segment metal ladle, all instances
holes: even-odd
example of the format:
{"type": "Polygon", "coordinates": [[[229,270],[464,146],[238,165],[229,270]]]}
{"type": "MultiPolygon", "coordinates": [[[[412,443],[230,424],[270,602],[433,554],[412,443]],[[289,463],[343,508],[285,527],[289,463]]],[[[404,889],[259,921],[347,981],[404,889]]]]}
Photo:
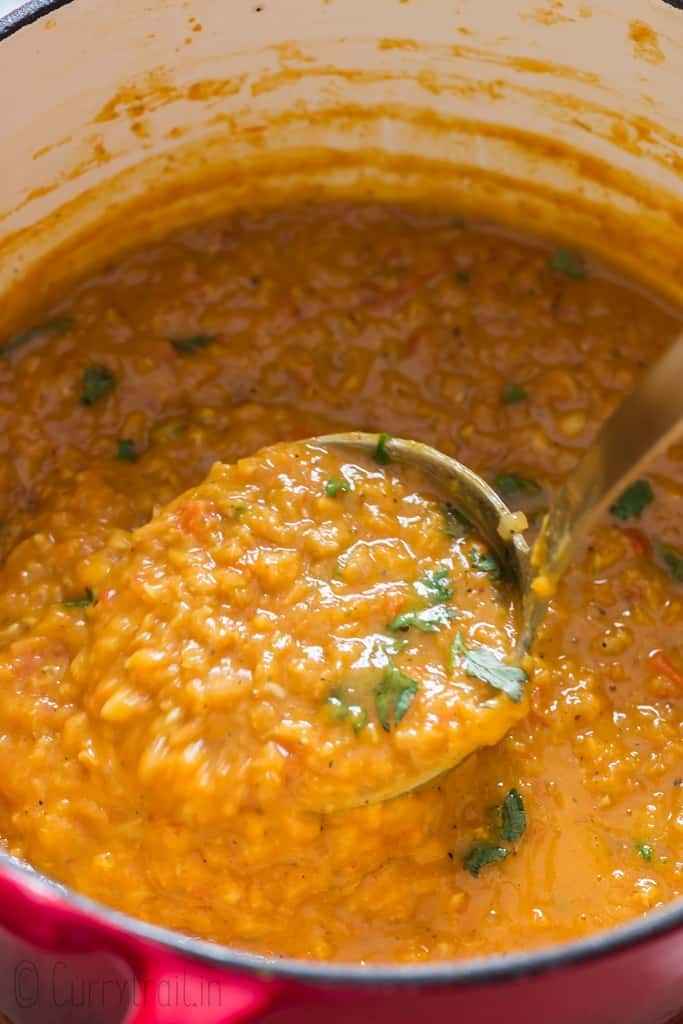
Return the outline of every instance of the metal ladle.
{"type": "MultiPolygon", "coordinates": [[[[391,460],[418,468],[436,480],[444,499],[459,508],[497,556],[507,576],[518,587],[520,595],[520,628],[515,657],[518,664],[531,649],[557,584],[572,560],[578,543],[599,516],[651,458],[668,446],[683,430],[683,333],[675,343],[641,379],[635,389],[610,417],[568,478],[543,523],[533,549],[523,540],[524,516],[510,511],[494,489],[469,468],[441,452],[419,442],[382,436],[382,450],[391,460]]],[[[411,791],[452,768],[481,747],[496,743],[520,719],[520,705],[505,701],[492,729],[483,722],[481,730],[475,727],[429,761],[392,774],[391,784],[347,793],[336,791],[332,779],[327,795],[316,794],[310,809],[327,812],[384,801],[411,791]]],[[[359,450],[377,455],[379,437],[375,434],[350,432],[311,438],[316,445],[359,450]]]]}
{"type": "MultiPolygon", "coordinates": [[[[530,551],[515,523],[515,516],[491,486],[468,467],[421,442],[393,437],[385,441],[388,455],[397,462],[415,466],[440,481],[445,498],[461,508],[486,543],[491,546],[520,590],[522,614],[518,657],[531,648],[558,583],[582,539],[600,514],[652,458],[667,448],[683,430],[683,334],[644,375],[633,392],[612,413],[577,466],[570,472],[554,504],[546,516],[538,539],[530,551]]],[[[318,443],[340,445],[371,453],[377,448],[378,435],[351,432],[315,438],[318,443]]]]}
{"type": "MultiPolygon", "coordinates": [[[[599,516],[650,459],[667,447],[683,430],[683,333],[666,353],[645,374],[635,389],[612,414],[567,480],[547,516],[532,550],[514,526],[514,516],[499,496],[480,476],[458,461],[422,443],[395,438],[386,441],[386,449],[392,460],[418,467],[440,481],[446,498],[460,508],[501,560],[511,579],[515,580],[521,593],[522,619],[517,658],[530,650],[556,586],[572,559],[578,543],[599,516]]],[[[316,442],[373,452],[377,446],[377,435],[351,432],[318,437],[316,442]]]]}

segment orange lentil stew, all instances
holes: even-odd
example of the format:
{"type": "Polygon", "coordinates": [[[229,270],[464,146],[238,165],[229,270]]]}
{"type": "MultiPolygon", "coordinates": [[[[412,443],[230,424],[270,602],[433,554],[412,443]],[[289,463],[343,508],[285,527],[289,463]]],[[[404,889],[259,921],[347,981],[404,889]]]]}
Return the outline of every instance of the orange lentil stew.
{"type": "Polygon", "coordinates": [[[517,240],[439,213],[376,205],[332,204],[247,213],[184,231],[86,279],[40,320],[0,343],[0,835],[5,849],[66,884],[141,918],[256,952],[326,960],[417,962],[528,948],[585,935],[638,916],[679,896],[683,887],[683,519],[683,448],[672,448],[613,504],[559,589],[526,671],[511,665],[516,623],[514,595],[495,558],[426,480],[383,459],[335,451],[301,440],[342,428],[427,441],[481,472],[534,529],[602,421],[681,328],[675,314],[568,250],[517,240]],[[483,746],[452,770],[393,800],[361,805],[371,787],[388,787],[445,750],[464,753],[474,731],[483,746]],[[360,805],[330,813],[336,795],[360,805]]]}
{"type": "Polygon", "coordinates": [[[453,537],[452,509],[440,503],[433,484],[416,468],[391,464],[381,435],[375,456],[347,457],[314,444],[279,444],[228,467],[218,462],[205,482],[186,492],[132,535],[100,550],[90,592],[99,594],[89,616],[89,637],[69,669],[94,724],[82,746],[113,751],[133,767],[150,805],[188,823],[210,824],[217,829],[243,809],[295,803],[314,810],[336,810],[400,792],[462,760],[479,746],[495,744],[525,713],[525,671],[502,660],[512,654],[516,635],[514,588],[502,580],[498,563],[465,526],[453,537]]]}

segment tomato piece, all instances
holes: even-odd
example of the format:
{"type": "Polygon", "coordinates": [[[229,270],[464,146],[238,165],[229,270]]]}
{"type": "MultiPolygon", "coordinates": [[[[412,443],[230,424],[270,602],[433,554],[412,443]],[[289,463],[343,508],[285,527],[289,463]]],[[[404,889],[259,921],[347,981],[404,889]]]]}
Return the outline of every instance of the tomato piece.
{"type": "Polygon", "coordinates": [[[658,672],[663,675],[682,688],[683,688],[683,673],[671,660],[663,651],[657,651],[651,657],[652,663],[658,672]]]}
{"type": "Polygon", "coordinates": [[[386,612],[388,620],[391,620],[397,616],[403,609],[407,599],[403,593],[391,593],[386,596],[386,612]]]}
{"type": "Polygon", "coordinates": [[[622,532],[628,540],[635,554],[641,557],[648,557],[651,550],[651,546],[647,535],[640,529],[636,527],[625,527],[622,532]]]}
{"type": "Polygon", "coordinates": [[[206,521],[213,510],[213,506],[210,502],[203,500],[188,501],[179,506],[176,512],[176,527],[181,533],[194,534],[201,531],[206,525],[206,521]]]}

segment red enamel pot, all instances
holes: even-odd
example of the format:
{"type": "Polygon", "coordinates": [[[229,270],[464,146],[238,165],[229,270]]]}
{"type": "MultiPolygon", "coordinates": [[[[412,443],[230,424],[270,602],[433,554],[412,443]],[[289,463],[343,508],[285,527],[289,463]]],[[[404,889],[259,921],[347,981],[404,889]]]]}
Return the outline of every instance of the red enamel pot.
{"type": "MultiPolygon", "coordinates": [[[[279,202],[296,195],[351,195],[406,200],[427,195],[473,216],[493,216],[514,228],[529,226],[581,244],[683,304],[683,13],[681,0],[459,0],[192,0],[32,0],[0,20],[0,92],[3,114],[0,208],[0,316],[2,333],[23,316],[19,294],[41,303],[87,266],[131,244],[207,214],[256,201],[279,202]],[[163,217],[144,200],[153,188],[164,203],[163,217]],[[114,227],[125,215],[126,239],[114,227]]],[[[267,959],[196,940],[126,917],[50,881],[5,855],[0,855],[0,1011],[14,1024],[223,1024],[245,1020],[285,1024],[346,1021],[505,1024],[653,1024],[683,1018],[683,906],[680,901],[610,932],[561,946],[476,960],[408,966],[346,966],[267,959]]]]}

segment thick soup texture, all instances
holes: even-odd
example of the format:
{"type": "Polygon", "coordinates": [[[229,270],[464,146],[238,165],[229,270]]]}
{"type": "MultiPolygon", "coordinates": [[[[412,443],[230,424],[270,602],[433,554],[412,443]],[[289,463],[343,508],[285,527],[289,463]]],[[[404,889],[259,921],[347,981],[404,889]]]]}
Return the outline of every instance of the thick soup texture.
{"type": "Polygon", "coordinates": [[[341,428],[382,432],[429,442],[481,472],[535,528],[559,487],[608,414],[673,338],[680,324],[646,297],[594,269],[578,253],[524,243],[441,214],[340,203],[247,214],[186,231],[84,281],[39,323],[0,343],[0,830],[4,848],[64,883],[146,920],[266,954],[349,961],[420,961],[487,954],[571,939],[627,920],[680,896],[683,883],[683,518],[683,448],[672,449],[614,503],[557,591],[519,702],[501,689],[514,639],[511,599],[490,552],[437,508],[437,498],[389,466],[289,445],[252,457],[263,447],[341,428]],[[521,710],[508,734],[418,790],[383,803],[323,814],[315,799],[331,785],[362,787],[372,772],[403,767],[471,716],[494,714],[504,699],[521,710]]]}
{"type": "Polygon", "coordinates": [[[257,808],[266,817],[273,805],[295,805],[318,811],[338,810],[401,794],[458,763],[476,749],[497,742],[526,711],[526,670],[508,663],[516,642],[519,598],[500,564],[473,530],[456,519],[452,502],[440,500],[437,483],[419,469],[392,461],[386,437],[381,435],[373,454],[325,447],[314,442],[275,445],[229,466],[217,462],[206,481],[183,494],[120,544],[100,550],[100,576],[107,578],[89,618],[89,638],[69,668],[90,719],[81,747],[97,751],[95,761],[108,772],[112,757],[131,765],[153,806],[181,820],[219,829],[246,808],[257,808]]]}

